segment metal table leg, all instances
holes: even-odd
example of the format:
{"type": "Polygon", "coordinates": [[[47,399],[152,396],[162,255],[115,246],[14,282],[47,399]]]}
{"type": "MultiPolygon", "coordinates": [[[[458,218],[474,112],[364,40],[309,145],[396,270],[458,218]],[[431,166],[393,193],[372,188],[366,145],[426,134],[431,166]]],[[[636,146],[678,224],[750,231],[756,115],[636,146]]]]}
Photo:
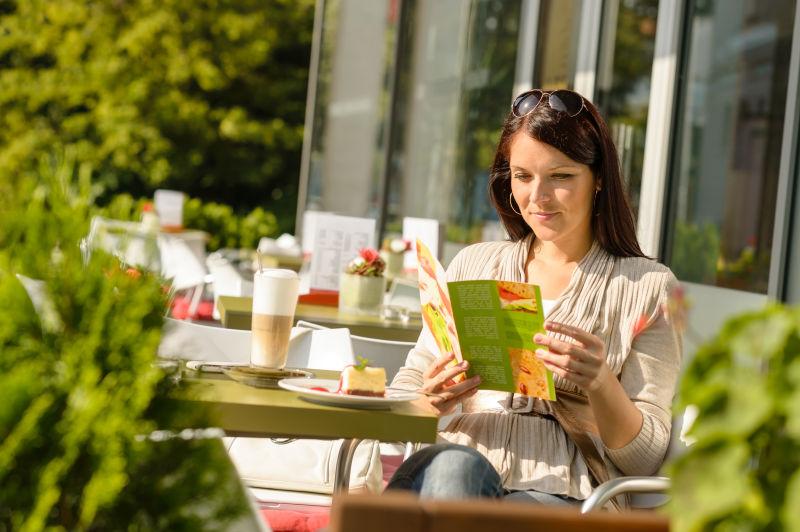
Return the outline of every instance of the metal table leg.
{"type": "Polygon", "coordinates": [[[362,440],[357,438],[344,439],[338,455],[334,481],[334,494],[343,493],[347,493],[349,489],[351,468],[354,455],[357,447],[362,440]]]}

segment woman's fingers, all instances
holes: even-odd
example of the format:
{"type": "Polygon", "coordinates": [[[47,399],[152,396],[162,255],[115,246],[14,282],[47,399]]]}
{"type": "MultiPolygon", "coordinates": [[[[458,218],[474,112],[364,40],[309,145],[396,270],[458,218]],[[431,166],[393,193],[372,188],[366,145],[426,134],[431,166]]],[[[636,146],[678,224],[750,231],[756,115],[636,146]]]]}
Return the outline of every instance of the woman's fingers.
{"type": "Polygon", "coordinates": [[[540,349],[537,349],[536,354],[537,358],[543,362],[552,366],[558,367],[573,373],[587,374],[591,373],[592,365],[578,359],[567,354],[563,354],[555,353],[540,349]]]}
{"type": "Polygon", "coordinates": [[[431,398],[431,404],[441,411],[441,413],[447,413],[461,401],[477,393],[480,380],[480,376],[476,376],[443,391],[431,398]]]}
{"type": "Polygon", "coordinates": [[[430,379],[439,374],[442,370],[449,363],[456,357],[453,353],[450,353],[437,359],[430,365],[428,367],[423,374],[423,378],[430,379]]]}
{"type": "Polygon", "coordinates": [[[557,322],[551,322],[549,321],[544,324],[545,329],[548,331],[568,336],[578,341],[582,347],[603,347],[603,343],[601,339],[590,333],[576,327],[557,322]]]}
{"type": "Polygon", "coordinates": [[[545,346],[552,352],[564,355],[568,355],[581,360],[586,359],[593,356],[582,347],[572,343],[566,342],[553,338],[541,335],[536,335],[534,340],[537,344],[545,346]]]}
{"type": "Polygon", "coordinates": [[[469,368],[469,364],[466,360],[449,367],[441,371],[433,380],[435,382],[435,386],[442,387],[447,387],[447,382],[449,381],[454,382],[454,378],[465,371],[469,368]]]}

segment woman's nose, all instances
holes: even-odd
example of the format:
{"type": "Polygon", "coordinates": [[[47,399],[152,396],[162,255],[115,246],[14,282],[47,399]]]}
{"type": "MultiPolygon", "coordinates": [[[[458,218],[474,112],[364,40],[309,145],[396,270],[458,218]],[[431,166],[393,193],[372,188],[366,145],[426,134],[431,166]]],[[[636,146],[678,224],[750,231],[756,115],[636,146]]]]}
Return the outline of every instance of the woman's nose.
{"type": "Polygon", "coordinates": [[[545,180],[537,178],[530,180],[530,191],[529,201],[533,203],[538,203],[542,201],[546,201],[550,199],[551,192],[545,180]]]}

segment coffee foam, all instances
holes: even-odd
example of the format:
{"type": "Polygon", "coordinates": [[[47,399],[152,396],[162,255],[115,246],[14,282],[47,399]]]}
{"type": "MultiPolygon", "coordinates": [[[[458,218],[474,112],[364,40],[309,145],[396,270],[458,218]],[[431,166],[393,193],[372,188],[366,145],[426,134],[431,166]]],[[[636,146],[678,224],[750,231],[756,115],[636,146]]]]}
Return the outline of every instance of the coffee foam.
{"type": "Polygon", "coordinates": [[[252,312],[258,314],[288,316],[293,316],[297,302],[299,287],[299,279],[295,271],[282,269],[263,269],[254,274],[253,302],[252,312]]]}

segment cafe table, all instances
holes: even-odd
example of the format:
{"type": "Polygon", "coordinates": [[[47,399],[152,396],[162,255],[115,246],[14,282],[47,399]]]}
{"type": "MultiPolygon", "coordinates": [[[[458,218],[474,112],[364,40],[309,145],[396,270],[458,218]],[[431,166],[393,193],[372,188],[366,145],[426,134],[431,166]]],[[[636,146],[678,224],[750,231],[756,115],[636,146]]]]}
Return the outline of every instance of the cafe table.
{"type": "MultiPolygon", "coordinates": [[[[299,303],[296,308],[295,315],[295,321],[301,320],[314,323],[328,328],[348,328],[353,335],[397,341],[415,342],[418,338],[422,327],[422,320],[415,316],[405,322],[398,319],[388,319],[378,316],[349,314],[342,312],[336,307],[303,303],[299,303]]],[[[250,330],[252,317],[252,297],[220,296],[217,305],[222,325],[227,328],[250,330]]]]}
{"type": "MultiPolygon", "coordinates": [[[[347,491],[353,457],[358,444],[364,439],[373,439],[388,442],[434,443],[436,439],[438,417],[412,402],[398,403],[385,410],[371,410],[323,405],[303,400],[298,393],[282,389],[258,388],[239,383],[222,374],[206,373],[184,370],[183,382],[188,386],[183,386],[173,399],[203,405],[211,412],[212,420],[230,436],[285,438],[345,439],[339,453],[334,480],[334,493],[347,491]]],[[[338,379],[339,372],[327,370],[309,370],[318,378],[338,379]]]]}

